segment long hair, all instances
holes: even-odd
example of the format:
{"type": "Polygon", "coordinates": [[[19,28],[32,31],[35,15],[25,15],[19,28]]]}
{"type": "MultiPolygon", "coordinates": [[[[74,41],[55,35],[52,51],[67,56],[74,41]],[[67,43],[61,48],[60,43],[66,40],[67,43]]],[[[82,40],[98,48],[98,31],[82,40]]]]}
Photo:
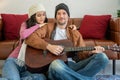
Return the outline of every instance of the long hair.
{"type": "MultiPolygon", "coordinates": [[[[38,23],[36,20],[36,16],[35,18],[36,14],[32,15],[27,21],[26,20],[27,28],[29,28],[33,26],[37,23],[38,23]]],[[[48,21],[48,19],[46,15],[44,23],[47,23],[48,21]]]]}

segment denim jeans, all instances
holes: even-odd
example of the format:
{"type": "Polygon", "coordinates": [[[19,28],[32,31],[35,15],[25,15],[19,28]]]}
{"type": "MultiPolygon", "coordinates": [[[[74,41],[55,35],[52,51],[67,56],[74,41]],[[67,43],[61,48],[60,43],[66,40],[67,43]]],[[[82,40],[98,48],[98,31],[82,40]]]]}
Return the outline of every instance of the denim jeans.
{"type": "Polygon", "coordinates": [[[0,80],[9,80],[6,78],[0,78],[0,80]]]}
{"type": "Polygon", "coordinates": [[[50,80],[94,80],[94,76],[102,69],[104,69],[107,64],[108,64],[109,60],[107,56],[103,53],[97,53],[99,54],[95,54],[90,57],[87,59],[80,61],[76,63],[72,62],[68,62],[68,64],[66,64],[61,60],[58,59],[53,61],[50,65],[49,69],[48,76],[50,80]]]}
{"type": "Polygon", "coordinates": [[[9,80],[46,80],[46,77],[42,74],[33,74],[26,70],[26,67],[23,65],[18,65],[18,63],[19,63],[17,59],[13,58],[9,58],[5,61],[2,71],[2,76],[3,78],[7,78],[9,80]]]}

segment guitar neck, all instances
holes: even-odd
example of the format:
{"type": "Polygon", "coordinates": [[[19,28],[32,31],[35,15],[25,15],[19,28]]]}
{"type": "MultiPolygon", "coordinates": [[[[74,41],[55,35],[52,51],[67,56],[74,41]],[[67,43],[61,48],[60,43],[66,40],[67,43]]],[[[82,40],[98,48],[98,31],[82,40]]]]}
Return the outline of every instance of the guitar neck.
{"type": "MultiPolygon", "coordinates": [[[[90,51],[95,50],[95,48],[91,46],[87,47],[65,47],[64,50],[66,52],[79,51],[90,51]]],[[[101,46],[104,47],[107,51],[109,48],[109,46],[101,46]]]]}

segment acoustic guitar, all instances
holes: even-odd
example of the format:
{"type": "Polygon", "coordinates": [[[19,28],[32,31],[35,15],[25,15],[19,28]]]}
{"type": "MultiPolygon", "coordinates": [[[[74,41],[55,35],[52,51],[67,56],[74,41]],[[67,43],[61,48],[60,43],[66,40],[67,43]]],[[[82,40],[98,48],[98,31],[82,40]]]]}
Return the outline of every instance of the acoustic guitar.
{"type": "MultiPolygon", "coordinates": [[[[92,47],[88,46],[90,47],[74,47],[71,41],[69,40],[45,40],[48,42],[55,45],[60,45],[64,47],[64,49],[62,53],[61,53],[62,55],[57,56],[53,54],[48,51],[45,51],[38,49],[33,48],[29,46],[27,46],[25,58],[25,62],[28,70],[33,73],[35,72],[36,74],[36,72],[39,73],[47,71],[49,65],[53,60],[57,59],[61,59],[66,62],[67,62],[67,57],[73,55],[73,53],[71,52],[78,51],[90,51],[95,49],[95,48],[91,46],[92,47]]],[[[103,46],[107,51],[108,49],[111,50],[117,51],[118,46],[111,46],[113,47],[109,46],[103,46]]]]}

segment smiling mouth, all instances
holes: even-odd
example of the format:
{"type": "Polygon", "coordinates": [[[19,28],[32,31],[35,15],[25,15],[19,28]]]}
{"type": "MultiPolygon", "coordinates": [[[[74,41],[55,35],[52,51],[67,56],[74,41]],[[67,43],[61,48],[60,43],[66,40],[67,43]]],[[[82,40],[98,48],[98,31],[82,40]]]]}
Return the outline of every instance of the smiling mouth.
{"type": "Polygon", "coordinates": [[[59,20],[66,20],[64,18],[60,18],[59,20]]]}

